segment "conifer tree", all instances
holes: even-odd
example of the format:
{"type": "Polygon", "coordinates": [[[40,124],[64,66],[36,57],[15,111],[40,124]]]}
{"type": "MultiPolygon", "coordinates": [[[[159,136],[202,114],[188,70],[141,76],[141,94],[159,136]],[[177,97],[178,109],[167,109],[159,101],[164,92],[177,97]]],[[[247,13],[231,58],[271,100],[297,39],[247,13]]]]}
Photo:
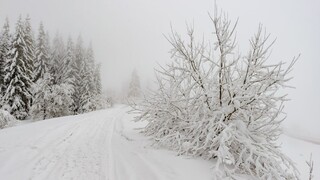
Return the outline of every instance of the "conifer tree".
{"type": "Polygon", "coordinates": [[[62,79],[63,71],[64,67],[64,63],[66,56],[66,52],[64,43],[62,37],[61,37],[58,32],[53,40],[52,53],[51,52],[50,65],[49,70],[52,77],[53,84],[61,84],[63,80],[62,79]]]}
{"type": "Polygon", "coordinates": [[[0,39],[0,86],[1,94],[2,94],[5,88],[4,85],[4,78],[5,74],[4,69],[5,64],[6,56],[9,50],[11,42],[11,36],[10,31],[9,22],[8,18],[6,18],[5,23],[1,32],[0,39]]]}
{"type": "Polygon", "coordinates": [[[102,92],[102,88],[101,79],[100,72],[101,64],[97,64],[95,68],[94,79],[95,84],[97,93],[99,96],[102,92]]]}
{"type": "Polygon", "coordinates": [[[129,83],[129,87],[128,98],[136,98],[140,96],[141,91],[140,84],[140,80],[136,70],[135,69],[132,73],[130,85],[129,83]]]}
{"type": "Polygon", "coordinates": [[[73,92],[73,90],[75,86],[74,81],[75,83],[75,76],[76,71],[74,67],[75,63],[75,49],[73,41],[71,37],[69,37],[67,42],[66,55],[64,63],[65,61],[65,67],[66,65],[64,72],[65,70],[63,77],[64,80],[63,83],[69,84],[73,92]]]}
{"type": "Polygon", "coordinates": [[[59,69],[60,71],[60,83],[63,83],[72,85],[73,81],[72,74],[73,69],[72,68],[72,63],[74,59],[74,45],[72,40],[69,36],[67,43],[67,46],[64,52],[64,58],[63,58],[59,69]]]}
{"type": "Polygon", "coordinates": [[[103,96],[101,91],[102,91],[101,81],[100,74],[100,64],[98,64],[94,66],[93,79],[93,85],[95,89],[95,94],[92,95],[90,99],[90,103],[87,105],[90,105],[88,110],[91,111],[104,108],[105,107],[105,103],[107,103],[107,102],[111,104],[112,103],[107,101],[111,99],[107,99],[103,96]]]}
{"type": "Polygon", "coordinates": [[[74,58],[72,62],[72,73],[71,75],[73,79],[73,83],[74,91],[72,96],[73,102],[72,109],[74,113],[75,114],[81,113],[80,112],[81,105],[82,91],[83,87],[81,88],[82,83],[81,74],[82,73],[83,73],[82,69],[84,60],[83,49],[83,44],[81,36],[79,36],[74,50],[74,58]]]}
{"type": "Polygon", "coordinates": [[[95,63],[93,51],[91,43],[87,49],[86,54],[86,63],[88,78],[87,76],[88,81],[89,91],[91,97],[95,97],[93,96],[97,95],[97,89],[95,84],[94,77],[95,63]]]}
{"type": "Polygon", "coordinates": [[[73,106],[73,110],[75,114],[91,111],[96,109],[94,105],[94,98],[96,94],[96,86],[94,83],[94,75],[93,71],[94,67],[94,61],[93,52],[91,47],[88,48],[86,52],[84,51],[82,38],[79,35],[77,42],[74,52],[74,60],[72,64],[72,69],[73,85],[74,89],[73,98],[74,103],[73,106]]]}
{"type": "Polygon", "coordinates": [[[35,65],[34,73],[34,77],[33,81],[35,82],[41,78],[43,78],[45,73],[48,72],[48,61],[49,63],[48,49],[46,41],[46,36],[43,25],[44,24],[40,23],[39,30],[38,39],[37,37],[36,55],[35,61],[34,65],[35,65]]]}
{"type": "Polygon", "coordinates": [[[80,88],[79,86],[81,96],[80,101],[80,113],[88,112],[94,110],[94,109],[92,106],[92,101],[93,95],[91,91],[91,81],[93,80],[91,77],[91,72],[89,63],[85,53],[83,53],[84,57],[82,62],[81,65],[80,73],[80,77],[82,81],[80,81],[80,88]]]}
{"type": "Polygon", "coordinates": [[[82,53],[83,55],[83,61],[81,62],[80,71],[80,77],[82,81],[80,83],[79,91],[81,95],[80,102],[80,111],[81,113],[86,112],[88,112],[96,109],[94,103],[94,98],[96,94],[93,72],[94,63],[93,52],[90,45],[90,47],[86,50],[88,51],[82,53]]]}
{"type": "Polygon", "coordinates": [[[30,76],[32,72],[32,66],[30,62],[30,54],[28,54],[28,45],[26,39],[25,30],[20,17],[16,25],[16,31],[6,59],[5,70],[5,75],[4,82],[7,87],[4,96],[4,100],[6,104],[10,107],[10,111],[12,115],[13,115],[18,119],[23,119],[27,117],[29,112],[29,109],[31,98],[30,88],[32,83],[30,76]]]}
{"type": "MultiPolygon", "coordinates": [[[[35,54],[35,46],[34,37],[31,26],[30,19],[29,15],[28,15],[25,20],[24,23],[24,37],[26,45],[26,50],[27,54],[26,58],[26,62],[28,65],[31,72],[33,72],[34,68],[35,54]]],[[[34,74],[30,73],[28,75],[30,79],[33,79],[33,75],[34,74]]]]}
{"type": "MultiPolygon", "coordinates": [[[[45,42],[48,52],[48,56],[50,62],[52,50],[51,46],[50,35],[49,31],[46,31],[45,36],[45,42]]],[[[49,63],[48,61],[48,65],[49,67],[49,63]]]]}

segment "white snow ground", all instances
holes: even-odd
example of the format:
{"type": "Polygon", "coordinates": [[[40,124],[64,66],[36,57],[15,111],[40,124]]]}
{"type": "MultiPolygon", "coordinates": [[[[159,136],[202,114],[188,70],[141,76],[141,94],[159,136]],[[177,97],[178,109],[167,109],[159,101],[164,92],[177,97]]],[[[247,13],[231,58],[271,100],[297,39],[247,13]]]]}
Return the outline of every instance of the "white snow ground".
{"type": "MultiPolygon", "coordinates": [[[[75,179],[94,180],[98,179],[105,180],[194,180],[199,179],[204,180],[208,180],[212,179],[213,175],[211,170],[212,162],[199,159],[178,156],[173,152],[151,148],[149,139],[138,133],[140,132],[136,129],[143,127],[144,123],[136,123],[131,121],[134,116],[127,114],[128,107],[121,105],[110,109],[93,112],[81,115],[58,118],[26,124],[0,130],[0,179],[7,180],[46,180],[75,179]]],[[[302,179],[307,179],[307,167],[304,161],[309,158],[309,155],[312,151],[315,162],[315,180],[320,179],[320,145],[295,139],[288,136],[284,136],[280,139],[283,143],[283,149],[292,159],[298,163],[298,167],[302,170],[302,179]]]]}

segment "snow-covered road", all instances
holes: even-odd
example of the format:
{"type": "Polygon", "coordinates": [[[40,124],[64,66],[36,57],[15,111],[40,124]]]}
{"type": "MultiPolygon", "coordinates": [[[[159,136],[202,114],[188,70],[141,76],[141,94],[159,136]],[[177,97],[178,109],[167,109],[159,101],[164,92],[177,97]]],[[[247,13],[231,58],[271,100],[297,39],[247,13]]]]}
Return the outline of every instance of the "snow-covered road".
{"type": "Polygon", "coordinates": [[[206,161],[197,159],[189,159],[185,157],[178,157],[172,152],[153,149],[148,147],[148,140],[137,132],[136,128],[140,128],[142,124],[132,122],[132,115],[127,114],[128,108],[124,106],[117,106],[114,108],[93,112],[81,115],[58,118],[26,124],[15,127],[4,129],[0,131],[0,179],[9,180],[42,179],[40,180],[58,179],[93,180],[97,179],[106,180],[166,180],[211,179],[211,163],[206,161]]]}
{"type": "MultiPolygon", "coordinates": [[[[197,179],[206,180],[213,179],[212,162],[199,159],[182,156],[178,156],[173,152],[161,149],[157,149],[150,147],[151,142],[147,138],[140,134],[138,128],[144,127],[144,124],[133,122],[133,116],[127,113],[129,108],[123,105],[119,105],[112,108],[80,115],[64,117],[24,124],[18,126],[0,130],[0,180],[72,180],[70,179],[79,180],[193,180],[197,179]]],[[[315,163],[314,171],[315,179],[319,179],[320,175],[320,145],[311,143],[293,138],[283,135],[280,139],[284,153],[297,162],[297,166],[301,172],[302,179],[307,179],[308,175],[308,169],[305,162],[309,157],[312,152],[315,163]]]]}

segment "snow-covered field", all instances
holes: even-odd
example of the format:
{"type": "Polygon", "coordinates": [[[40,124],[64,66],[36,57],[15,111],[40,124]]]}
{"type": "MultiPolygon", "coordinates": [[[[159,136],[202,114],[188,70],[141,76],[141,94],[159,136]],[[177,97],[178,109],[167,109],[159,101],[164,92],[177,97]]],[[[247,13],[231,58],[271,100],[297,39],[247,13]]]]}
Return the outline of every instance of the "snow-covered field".
{"type": "MultiPolygon", "coordinates": [[[[138,129],[145,125],[141,123],[132,122],[133,116],[126,112],[130,109],[123,105],[118,105],[113,108],[89,113],[81,115],[58,118],[26,124],[0,130],[0,179],[8,180],[43,179],[75,179],[96,180],[94,179],[123,180],[193,180],[198,179],[205,180],[209,180],[213,178],[211,169],[214,162],[182,156],[178,156],[173,152],[161,149],[156,149],[150,146],[151,142],[147,138],[140,134],[138,129]]],[[[280,140],[282,143],[282,148],[286,154],[298,163],[298,167],[302,172],[302,179],[307,179],[307,173],[308,169],[305,162],[312,151],[315,163],[314,176],[315,180],[320,179],[320,145],[283,135],[280,140]]]]}

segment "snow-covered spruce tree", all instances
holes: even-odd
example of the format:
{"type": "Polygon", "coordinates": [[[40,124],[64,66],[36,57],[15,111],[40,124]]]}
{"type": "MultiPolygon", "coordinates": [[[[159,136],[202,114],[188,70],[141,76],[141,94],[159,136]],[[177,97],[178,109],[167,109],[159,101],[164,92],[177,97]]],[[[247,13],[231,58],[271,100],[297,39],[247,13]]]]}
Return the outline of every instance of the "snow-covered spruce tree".
{"type": "MultiPolygon", "coordinates": [[[[34,75],[34,71],[35,53],[35,43],[34,36],[31,25],[29,15],[27,15],[23,25],[24,25],[24,29],[25,35],[24,39],[26,44],[26,62],[31,72],[27,74],[32,81],[33,83],[34,75]]],[[[29,106],[32,106],[33,99],[33,95],[32,95],[29,102],[30,103],[29,106]]]]}
{"type": "Polygon", "coordinates": [[[97,94],[97,87],[95,83],[95,77],[94,73],[95,69],[95,62],[94,55],[92,47],[92,46],[91,42],[88,48],[87,47],[86,56],[87,70],[89,74],[89,81],[90,79],[89,90],[91,95],[94,96],[97,94]]]}
{"type": "Polygon", "coordinates": [[[33,77],[34,77],[33,81],[35,82],[41,78],[44,78],[44,75],[47,71],[48,73],[49,54],[49,50],[47,46],[46,39],[46,37],[43,25],[44,24],[40,23],[39,30],[39,32],[37,40],[35,56],[36,56],[34,64],[34,73],[33,77]]]}
{"type": "Polygon", "coordinates": [[[28,45],[25,39],[26,38],[24,27],[21,21],[21,16],[16,25],[16,31],[13,40],[6,58],[4,83],[6,87],[6,91],[5,91],[3,99],[5,104],[7,104],[10,108],[10,113],[18,119],[23,119],[27,117],[29,112],[29,109],[31,98],[30,88],[32,84],[31,77],[32,69],[32,65],[30,62],[30,56],[28,53],[28,45]]]}
{"type": "Polygon", "coordinates": [[[106,94],[102,93],[102,89],[101,78],[100,70],[101,64],[97,64],[96,66],[95,64],[94,78],[94,82],[96,89],[96,95],[93,97],[94,107],[96,110],[99,109],[103,109],[109,107],[111,107],[113,105],[113,101],[112,101],[110,96],[109,98],[106,94]]]}
{"type": "Polygon", "coordinates": [[[5,74],[4,69],[6,57],[10,47],[11,41],[11,36],[10,31],[9,22],[8,18],[6,18],[5,23],[1,32],[0,37],[0,91],[2,96],[4,89],[5,91],[4,80],[5,74]]]}
{"type": "Polygon", "coordinates": [[[136,70],[133,70],[131,77],[131,80],[129,84],[128,94],[127,97],[130,98],[136,98],[140,97],[141,94],[140,79],[136,70]]]}
{"type": "Polygon", "coordinates": [[[53,42],[52,65],[51,64],[52,70],[53,75],[54,73],[54,82],[57,84],[70,84],[72,83],[72,79],[70,75],[72,70],[71,64],[72,62],[73,55],[72,48],[74,47],[68,47],[69,46],[73,46],[72,42],[69,42],[69,39],[68,41],[67,48],[65,48],[64,42],[61,36],[57,34],[53,42]]]}
{"type": "Polygon", "coordinates": [[[86,112],[92,111],[98,109],[97,105],[99,104],[96,101],[100,100],[98,98],[98,94],[99,95],[97,87],[95,80],[95,63],[93,51],[91,43],[86,51],[85,56],[85,60],[83,70],[83,74],[82,72],[83,78],[83,86],[87,88],[87,93],[83,94],[85,95],[83,100],[83,111],[86,112]]]}
{"type": "Polygon", "coordinates": [[[151,136],[156,144],[176,150],[181,154],[196,156],[201,156],[208,159],[216,159],[215,170],[216,179],[236,179],[236,174],[247,174],[260,179],[299,179],[297,170],[292,161],[281,152],[275,141],[281,133],[280,124],[284,118],[282,113],[283,107],[283,102],[287,100],[285,95],[281,95],[278,90],[286,86],[286,82],[291,79],[287,77],[297,59],[296,57],[286,68],[283,62],[272,64],[267,63],[270,48],[273,43],[268,44],[269,35],[262,31],[262,27],[260,25],[258,31],[250,41],[250,49],[246,55],[236,54],[236,38],[234,34],[237,22],[234,27],[226,16],[216,13],[214,17],[211,17],[215,32],[215,41],[213,48],[203,42],[197,43],[194,37],[193,27],[188,28],[188,41],[183,40],[176,32],[172,31],[172,35],[167,38],[173,47],[171,53],[173,62],[165,67],[161,67],[157,74],[159,88],[145,98],[135,109],[140,113],[136,120],[149,122],[144,130],[145,134],[151,136]]]}
{"type": "MultiPolygon", "coordinates": [[[[51,49],[51,43],[49,31],[46,31],[45,36],[45,42],[48,52],[48,57],[50,61],[51,57],[51,55],[52,49],[51,51],[52,47],[51,49]]],[[[49,63],[48,64],[49,66],[49,63]]]]}
{"type": "Polygon", "coordinates": [[[52,45],[50,60],[49,67],[49,71],[52,77],[53,84],[59,84],[63,82],[63,77],[66,77],[65,73],[69,73],[66,71],[64,71],[66,67],[65,64],[66,55],[67,51],[66,51],[64,42],[62,38],[58,32],[57,32],[53,40],[52,45]]]}
{"type": "Polygon", "coordinates": [[[62,82],[65,83],[70,84],[72,85],[74,80],[72,76],[73,71],[72,64],[75,57],[74,56],[74,45],[72,40],[70,36],[67,41],[66,57],[64,59],[63,65],[64,65],[63,69],[62,82]]]}
{"type": "Polygon", "coordinates": [[[30,18],[28,14],[24,22],[24,38],[26,45],[26,63],[27,63],[29,68],[31,72],[31,73],[28,74],[29,78],[33,79],[33,73],[32,73],[34,69],[35,53],[35,46],[34,37],[30,22],[30,18]]]}
{"type": "Polygon", "coordinates": [[[81,96],[80,101],[80,111],[78,112],[83,113],[87,112],[92,111],[92,104],[91,99],[92,101],[92,95],[90,91],[90,73],[88,69],[87,64],[85,61],[82,65],[81,71],[80,72],[80,76],[82,80],[80,84],[80,92],[81,96]]]}
{"type": "Polygon", "coordinates": [[[94,76],[94,80],[96,88],[97,94],[102,94],[102,87],[101,80],[101,76],[100,72],[101,64],[97,64],[95,67],[94,76]]]}
{"type": "Polygon", "coordinates": [[[72,63],[72,76],[74,81],[73,82],[74,91],[72,96],[73,102],[72,108],[74,113],[75,114],[79,114],[84,112],[84,106],[87,102],[89,98],[88,97],[88,89],[89,89],[86,77],[87,76],[87,72],[85,69],[86,64],[85,63],[85,55],[83,46],[83,42],[81,36],[79,36],[74,50],[74,59],[72,63]]]}

